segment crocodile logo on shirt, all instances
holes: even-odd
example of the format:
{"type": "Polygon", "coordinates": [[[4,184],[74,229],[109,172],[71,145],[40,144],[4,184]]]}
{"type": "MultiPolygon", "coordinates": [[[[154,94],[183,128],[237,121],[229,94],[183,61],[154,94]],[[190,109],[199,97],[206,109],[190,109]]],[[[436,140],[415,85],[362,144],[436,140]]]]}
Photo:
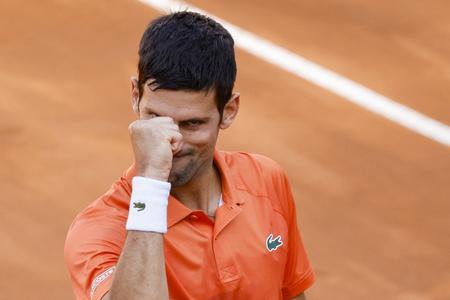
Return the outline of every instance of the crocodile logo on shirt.
{"type": "Polygon", "coordinates": [[[267,237],[266,242],[266,248],[267,248],[269,252],[271,252],[283,245],[283,240],[282,242],[281,237],[279,234],[274,240],[273,235],[272,233],[267,237]]]}
{"type": "Polygon", "coordinates": [[[133,202],[133,206],[134,204],[133,208],[137,208],[137,211],[140,211],[144,210],[146,206],[145,203],[139,202],[133,202]]]}

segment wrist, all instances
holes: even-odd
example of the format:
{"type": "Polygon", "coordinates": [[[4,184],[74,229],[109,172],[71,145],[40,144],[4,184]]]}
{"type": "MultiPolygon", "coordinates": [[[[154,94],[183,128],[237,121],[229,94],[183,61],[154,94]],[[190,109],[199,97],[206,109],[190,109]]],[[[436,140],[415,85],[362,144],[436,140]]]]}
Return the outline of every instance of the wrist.
{"type": "Polygon", "coordinates": [[[128,219],[126,225],[126,230],[133,230],[142,231],[163,233],[167,232],[167,208],[170,191],[170,183],[145,177],[135,176],[132,180],[132,191],[131,195],[128,219]]]}
{"type": "Polygon", "coordinates": [[[141,167],[137,166],[136,169],[136,176],[138,176],[152,179],[162,181],[168,181],[168,179],[170,171],[161,171],[151,167],[141,167]]]}

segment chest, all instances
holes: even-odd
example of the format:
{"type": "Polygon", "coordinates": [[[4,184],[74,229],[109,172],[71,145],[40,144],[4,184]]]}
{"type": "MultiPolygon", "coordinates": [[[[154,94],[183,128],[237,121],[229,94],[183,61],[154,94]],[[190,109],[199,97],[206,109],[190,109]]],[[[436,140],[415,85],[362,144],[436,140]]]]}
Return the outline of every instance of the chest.
{"type": "Polygon", "coordinates": [[[215,224],[202,212],[195,212],[174,226],[170,228],[165,237],[165,245],[166,267],[170,295],[172,299],[280,299],[289,242],[286,222],[281,214],[273,209],[268,199],[258,198],[237,207],[231,208],[225,204],[217,210],[215,224]]]}

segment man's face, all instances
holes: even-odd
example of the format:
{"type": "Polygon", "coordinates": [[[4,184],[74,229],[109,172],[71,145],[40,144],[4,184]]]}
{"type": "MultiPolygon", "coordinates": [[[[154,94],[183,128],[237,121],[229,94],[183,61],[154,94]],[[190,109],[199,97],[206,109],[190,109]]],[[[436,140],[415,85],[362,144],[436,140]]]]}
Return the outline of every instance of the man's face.
{"type": "Polygon", "coordinates": [[[182,91],[160,90],[153,91],[145,85],[143,94],[139,103],[139,119],[146,119],[159,116],[170,117],[178,124],[180,131],[183,136],[183,145],[180,151],[173,157],[172,168],[169,177],[169,182],[174,186],[181,186],[187,183],[197,174],[209,167],[213,160],[214,151],[218,135],[220,123],[220,115],[217,108],[213,92],[194,92],[182,91]]]}

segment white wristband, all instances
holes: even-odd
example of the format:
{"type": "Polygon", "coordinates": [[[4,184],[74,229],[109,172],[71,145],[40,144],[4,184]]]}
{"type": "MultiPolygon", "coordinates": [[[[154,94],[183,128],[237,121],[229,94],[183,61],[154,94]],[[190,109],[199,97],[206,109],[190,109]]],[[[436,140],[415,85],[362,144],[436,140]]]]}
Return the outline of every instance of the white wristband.
{"type": "Polygon", "coordinates": [[[128,219],[126,225],[126,230],[151,231],[151,232],[166,233],[167,231],[167,211],[168,199],[170,192],[171,184],[168,182],[161,181],[139,176],[135,176],[132,180],[132,191],[131,195],[128,219]]]}

